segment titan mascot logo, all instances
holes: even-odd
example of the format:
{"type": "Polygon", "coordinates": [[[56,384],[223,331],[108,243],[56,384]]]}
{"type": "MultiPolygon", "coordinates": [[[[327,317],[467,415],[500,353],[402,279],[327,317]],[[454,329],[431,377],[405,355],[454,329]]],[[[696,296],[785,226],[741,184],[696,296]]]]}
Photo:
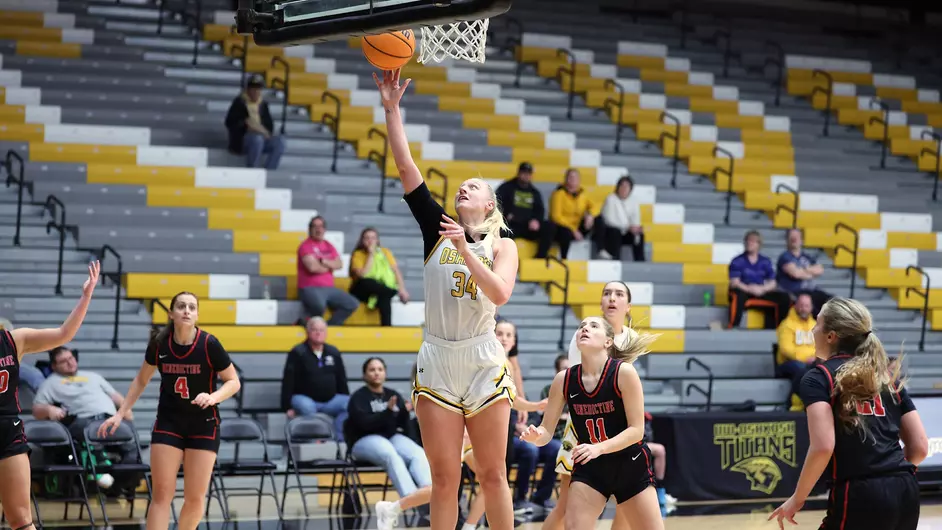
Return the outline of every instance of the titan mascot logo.
{"type": "Polygon", "coordinates": [[[783,477],[779,463],[796,468],[796,429],[795,420],[781,422],[735,423],[714,425],[714,444],[720,446],[721,454],[721,469],[744,474],[750,485],[750,489],[768,495],[773,493],[783,477]]]}

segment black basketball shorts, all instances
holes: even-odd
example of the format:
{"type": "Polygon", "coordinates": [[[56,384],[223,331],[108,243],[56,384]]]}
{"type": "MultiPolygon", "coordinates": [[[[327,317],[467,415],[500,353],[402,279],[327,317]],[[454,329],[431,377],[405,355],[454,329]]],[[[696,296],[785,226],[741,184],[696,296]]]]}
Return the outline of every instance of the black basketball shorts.
{"type": "Polygon", "coordinates": [[[915,474],[909,470],[897,473],[838,482],[833,486],[829,497],[826,517],[820,526],[820,530],[916,530],[920,514],[919,487],[915,474]]]}
{"type": "Polygon", "coordinates": [[[219,421],[214,417],[204,418],[200,417],[192,418],[182,418],[167,414],[158,416],[154,425],[150,444],[165,444],[182,450],[191,449],[196,449],[217,452],[220,445],[219,432],[219,421]]]}
{"type": "Polygon", "coordinates": [[[583,465],[575,464],[571,478],[571,482],[582,482],[598,492],[607,498],[614,496],[617,503],[620,504],[634,497],[655,483],[653,468],[653,459],[649,449],[645,443],[633,445],[617,453],[602,456],[583,465]]]}
{"type": "Polygon", "coordinates": [[[27,443],[23,421],[22,419],[16,416],[0,416],[0,460],[21,454],[30,454],[30,449],[27,443]]]}

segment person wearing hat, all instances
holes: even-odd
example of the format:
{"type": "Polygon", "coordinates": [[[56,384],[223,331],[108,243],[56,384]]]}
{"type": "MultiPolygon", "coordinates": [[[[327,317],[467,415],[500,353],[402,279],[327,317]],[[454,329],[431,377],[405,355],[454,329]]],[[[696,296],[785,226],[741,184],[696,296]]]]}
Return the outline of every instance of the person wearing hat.
{"type": "Polygon", "coordinates": [[[542,197],[538,189],[532,184],[533,166],[528,162],[524,162],[519,165],[517,176],[499,186],[496,192],[499,206],[512,233],[511,238],[521,238],[535,241],[539,239],[540,230],[545,216],[545,208],[542,197]]]}
{"type": "Polygon", "coordinates": [[[262,91],[265,85],[264,77],[257,74],[250,77],[243,93],[234,99],[228,111],[225,122],[229,137],[228,146],[229,151],[235,154],[243,154],[246,158],[246,166],[251,168],[260,167],[262,155],[268,154],[264,167],[270,170],[278,169],[285,147],[284,137],[274,135],[274,123],[267,103],[262,98],[262,91]]]}

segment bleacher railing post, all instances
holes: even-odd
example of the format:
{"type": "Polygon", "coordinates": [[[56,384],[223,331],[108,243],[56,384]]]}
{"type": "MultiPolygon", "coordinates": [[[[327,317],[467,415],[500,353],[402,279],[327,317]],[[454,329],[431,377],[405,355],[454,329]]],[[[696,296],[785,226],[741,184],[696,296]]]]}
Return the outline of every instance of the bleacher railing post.
{"type": "Polygon", "coordinates": [[[609,113],[609,118],[614,117],[612,107],[617,107],[618,111],[616,125],[614,151],[620,154],[620,143],[624,126],[623,122],[625,99],[624,87],[614,79],[606,79],[604,83],[605,90],[615,89],[618,94],[618,100],[608,96],[603,104],[603,108],[609,113]]]}
{"type": "Polygon", "coordinates": [[[779,183],[775,188],[775,193],[778,194],[781,190],[785,190],[793,196],[793,203],[791,208],[781,204],[777,205],[776,204],[775,215],[781,210],[785,210],[792,214],[792,229],[796,229],[797,225],[799,206],[799,195],[797,190],[783,183],[779,183]]]}
{"type": "Polygon", "coordinates": [[[120,309],[121,293],[123,273],[123,262],[119,253],[112,247],[106,244],[102,246],[99,252],[99,260],[103,262],[106,254],[109,253],[113,255],[117,261],[117,270],[112,280],[115,287],[115,299],[113,328],[113,334],[111,344],[112,349],[117,350],[119,347],[120,309]]]}
{"type": "Polygon", "coordinates": [[[6,187],[14,183],[18,184],[17,201],[17,209],[13,244],[16,246],[21,246],[21,240],[22,214],[24,195],[24,188],[29,188],[32,195],[32,183],[25,182],[25,166],[24,161],[21,155],[12,149],[7,152],[5,157],[4,166],[7,172],[6,187]],[[18,176],[14,176],[13,163],[15,161],[19,162],[18,172],[18,176]]]}
{"type": "Polygon", "coordinates": [[[910,265],[905,269],[907,277],[911,271],[916,271],[922,275],[925,283],[924,288],[924,292],[921,293],[917,290],[911,287],[907,287],[906,292],[907,298],[910,293],[914,293],[923,298],[923,304],[921,333],[919,345],[919,352],[925,351],[925,337],[927,325],[929,306],[929,299],[931,292],[931,278],[921,267],[910,265]]]}
{"type": "Polygon", "coordinates": [[[724,154],[729,160],[729,170],[724,170],[720,168],[715,168],[719,172],[726,172],[728,179],[727,193],[726,200],[724,222],[726,225],[730,225],[731,221],[731,205],[734,194],[733,182],[734,178],[735,160],[733,153],[718,146],[713,148],[713,156],[715,159],[717,154],[724,154]]]}
{"type": "Polygon", "coordinates": [[[859,249],[859,232],[852,227],[844,223],[840,222],[834,226],[834,234],[838,233],[842,230],[850,232],[853,235],[854,245],[852,249],[842,244],[835,245],[835,259],[839,250],[843,250],[852,254],[852,268],[849,298],[854,298],[856,279],[856,273],[859,249]]]}
{"type": "Polygon", "coordinates": [[[826,137],[829,136],[829,131],[832,109],[833,85],[834,85],[833,78],[828,72],[820,69],[814,69],[812,73],[812,79],[819,76],[824,77],[827,83],[826,89],[822,89],[819,87],[813,87],[811,94],[812,101],[815,94],[824,91],[826,95],[826,104],[823,130],[822,135],[826,137]]]}

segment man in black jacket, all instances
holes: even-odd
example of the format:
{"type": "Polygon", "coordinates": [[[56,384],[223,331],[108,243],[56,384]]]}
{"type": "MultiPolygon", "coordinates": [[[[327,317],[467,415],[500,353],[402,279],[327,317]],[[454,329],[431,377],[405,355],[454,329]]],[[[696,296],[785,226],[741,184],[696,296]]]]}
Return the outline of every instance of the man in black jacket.
{"type": "Polygon", "coordinates": [[[528,162],[524,162],[519,165],[517,176],[501,184],[496,191],[498,203],[512,233],[510,237],[538,241],[545,214],[545,209],[542,197],[538,189],[532,184],[533,166],[528,162]]]}
{"type": "Polygon", "coordinates": [[[228,148],[231,153],[245,155],[247,167],[254,168],[259,166],[263,154],[269,154],[264,168],[271,170],[277,169],[285,149],[285,142],[283,137],[274,134],[274,123],[267,103],[262,98],[262,91],[265,85],[264,77],[260,75],[253,75],[248,80],[245,91],[234,99],[228,111],[225,122],[228,133],[228,148]]]}
{"type": "Polygon", "coordinates": [[[290,419],[297,415],[311,416],[317,413],[327,414],[335,419],[335,433],[339,440],[343,440],[343,425],[348,415],[347,410],[350,397],[347,378],[341,354],[337,348],[326,343],[327,325],[322,317],[313,317],[307,323],[306,328],[309,340],[295,346],[288,354],[285,365],[282,385],[281,404],[290,419]]]}

